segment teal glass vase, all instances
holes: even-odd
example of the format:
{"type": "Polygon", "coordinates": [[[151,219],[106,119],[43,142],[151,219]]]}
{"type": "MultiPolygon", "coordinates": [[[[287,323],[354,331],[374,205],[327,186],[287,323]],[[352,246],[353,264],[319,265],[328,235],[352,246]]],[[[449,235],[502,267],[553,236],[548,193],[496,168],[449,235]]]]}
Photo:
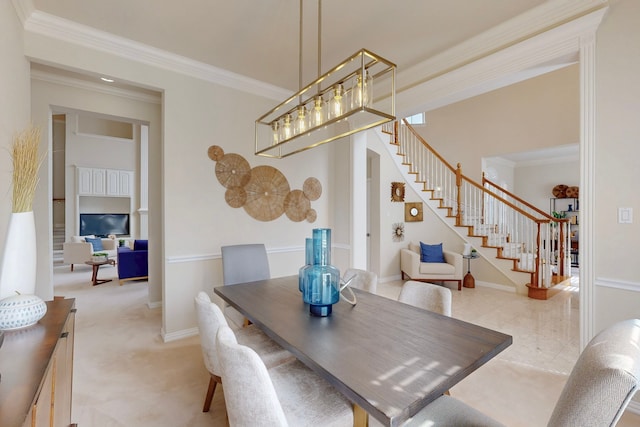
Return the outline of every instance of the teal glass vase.
{"type": "Polygon", "coordinates": [[[299,288],[300,292],[303,292],[304,284],[303,286],[305,276],[304,271],[309,268],[314,264],[313,247],[313,238],[305,238],[305,265],[299,269],[299,288]]]}
{"type": "Polygon", "coordinates": [[[322,228],[313,230],[313,265],[305,267],[302,274],[303,301],[309,304],[311,315],[323,317],[331,315],[332,309],[332,305],[339,301],[340,293],[340,273],[338,269],[331,264],[331,229],[322,228]]]}

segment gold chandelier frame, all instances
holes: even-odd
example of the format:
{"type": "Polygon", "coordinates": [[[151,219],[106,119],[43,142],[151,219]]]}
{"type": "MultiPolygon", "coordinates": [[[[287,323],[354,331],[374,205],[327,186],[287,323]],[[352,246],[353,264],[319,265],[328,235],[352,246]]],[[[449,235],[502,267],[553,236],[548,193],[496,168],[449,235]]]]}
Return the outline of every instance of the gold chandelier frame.
{"type": "MultiPolygon", "coordinates": [[[[388,60],[365,49],[361,49],[260,117],[255,122],[255,155],[274,158],[283,158],[383,124],[395,119],[395,81],[396,65],[388,60]]],[[[319,0],[318,49],[318,66],[320,69],[320,21],[321,9],[319,0]]],[[[300,32],[302,35],[302,8],[301,10],[300,32]]],[[[300,53],[300,70],[302,67],[302,53],[300,53]]]]}

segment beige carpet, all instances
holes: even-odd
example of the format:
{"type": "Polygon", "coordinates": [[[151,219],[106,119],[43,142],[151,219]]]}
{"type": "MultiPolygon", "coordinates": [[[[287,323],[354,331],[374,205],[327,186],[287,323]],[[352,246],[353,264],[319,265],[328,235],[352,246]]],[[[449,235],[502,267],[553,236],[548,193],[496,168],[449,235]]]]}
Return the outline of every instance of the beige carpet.
{"type": "MultiPolygon", "coordinates": [[[[198,336],[164,344],[160,338],[161,308],[149,309],[147,305],[147,282],[127,282],[122,287],[117,284],[115,267],[101,266],[98,278],[114,278],[113,282],[91,287],[91,267],[76,266],[76,271],[70,273],[68,265],[54,268],[55,294],[75,298],[77,306],[72,420],[82,427],[123,427],[226,426],[222,388],[218,388],[210,413],[202,413],[202,405],[208,382],[208,374],[203,365],[198,336]]],[[[513,335],[515,343],[500,355],[479,369],[450,391],[453,395],[509,426],[535,427],[545,425],[577,354],[577,336],[578,312],[575,302],[577,294],[566,293],[549,301],[537,301],[492,289],[476,287],[453,292],[453,316],[513,335]]],[[[396,299],[402,282],[378,284],[379,294],[396,299]]],[[[640,426],[640,416],[627,413],[618,427],[640,426]]],[[[381,425],[373,420],[371,426],[381,425]]]]}
{"type": "Polygon", "coordinates": [[[77,422],[80,427],[226,426],[222,393],[215,399],[210,413],[202,413],[202,406],[208,382],[208,374],[203,365],[198,336],[164,344],[159,333],[161,325],[161,308],[149,309],[147,305],[147,281],[130,281],[119,287],[116,267],[101,266],[98,274],[98,278],[113,278],[114,281],[93,287],[90,282],[91,268],[77,265],[74,272],[69,272],[68,266],[55,268],[55,294],[76,298],[76,317],[72,422],[77,422]]]}

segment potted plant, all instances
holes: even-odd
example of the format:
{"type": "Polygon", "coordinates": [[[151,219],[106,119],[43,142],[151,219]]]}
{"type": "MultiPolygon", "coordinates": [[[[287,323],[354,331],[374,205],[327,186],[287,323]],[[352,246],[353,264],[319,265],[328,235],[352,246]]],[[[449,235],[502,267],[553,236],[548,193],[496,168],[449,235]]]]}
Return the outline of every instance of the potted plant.
{"type": "Polygon", "coordinates": [[[92,259],[93,262],[102,262],[107,261],[108,257],[108,254],[103,252],[98,252],[93,254],[92,259]]]}

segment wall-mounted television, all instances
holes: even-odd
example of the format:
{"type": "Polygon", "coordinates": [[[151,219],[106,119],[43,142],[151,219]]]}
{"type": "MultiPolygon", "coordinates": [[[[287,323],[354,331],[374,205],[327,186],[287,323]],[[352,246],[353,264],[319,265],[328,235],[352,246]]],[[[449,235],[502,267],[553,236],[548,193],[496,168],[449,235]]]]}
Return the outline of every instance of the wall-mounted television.
{"type": "Polygon", "coordinates": [[[100,237],[105,237],[111,234],[118,236],[127,236],[130,234],[129,225],[129,214],[101,213],[80,213],[80,235],[94,235],[100,237]]]}

